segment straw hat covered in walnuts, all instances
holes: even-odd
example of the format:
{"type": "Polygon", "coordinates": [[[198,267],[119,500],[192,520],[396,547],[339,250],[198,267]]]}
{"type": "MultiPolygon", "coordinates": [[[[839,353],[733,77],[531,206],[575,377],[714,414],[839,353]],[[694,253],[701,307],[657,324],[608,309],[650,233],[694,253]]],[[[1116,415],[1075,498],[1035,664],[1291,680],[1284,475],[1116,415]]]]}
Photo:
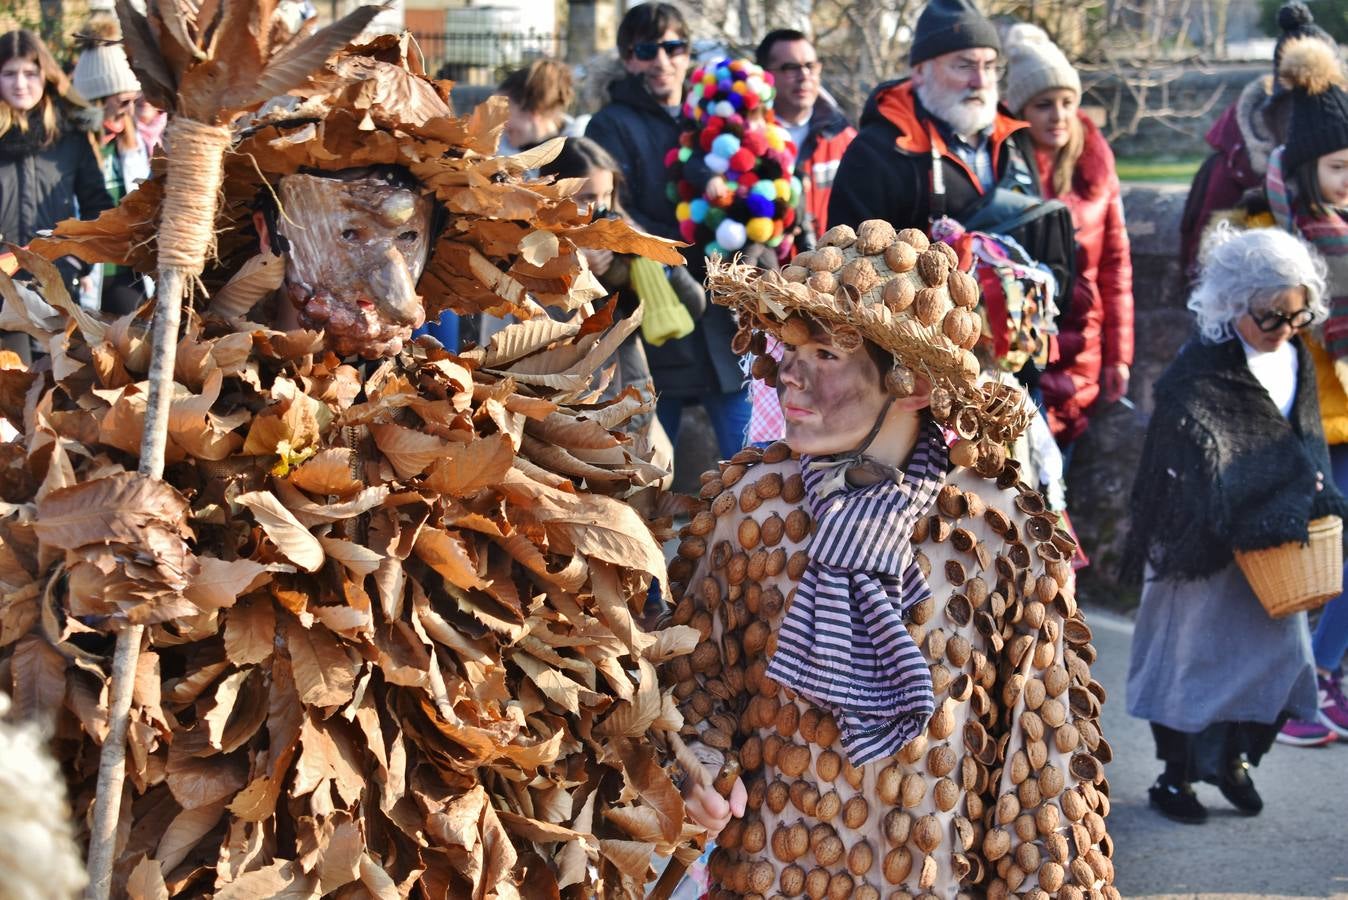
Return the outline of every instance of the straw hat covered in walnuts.
{"type": "Polygon", "coordinates": [[[708,285],[716,302],[736,310],[739,328],[731,346],[737,353],[754,352],[753,375],[775,387],[777,364],[766,352],[766,333],[792,346],[808,342],[812,323],[825,331],[835,345],[851,351],[867,340],[893,355],[892,368],[885,374],[885,388],[898,399],[908,397],[930,385],[932,417],[962,438],[951,450],[952,462],[992,474],[1001,469],[1008,447],[1028,424],[1031,412],[1022,390],[999,383],[980,383],[980,364],[972,350],[980,336],[979,290],[975,278],[958,269],[958,258],[951,246],[930,240],[919,229],[896,230],[884,220],[867,220],[854,229],[843,224],[827,230],[816,250],[801,253],[781,271],[763,271],[747,265],[716,260],[709,264],[708,285]]]}

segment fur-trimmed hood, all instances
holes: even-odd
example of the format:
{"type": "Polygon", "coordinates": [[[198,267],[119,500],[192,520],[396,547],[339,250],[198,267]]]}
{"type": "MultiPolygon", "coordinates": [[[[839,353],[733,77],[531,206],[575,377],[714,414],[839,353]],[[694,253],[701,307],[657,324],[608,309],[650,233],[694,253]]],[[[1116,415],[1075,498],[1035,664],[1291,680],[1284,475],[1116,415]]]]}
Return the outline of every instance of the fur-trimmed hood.
{"type": "Polygon", "coordinates": [[[593,114],[611,102],[610,90],[613,85],[627,77],[628,73],[616,50],[593,56],[583,64],[583,72],[578,86],[576,108],[578,114],[593,114]]]}
{"type": "Polygon", "coordinates": [[[1084,131],[1083,149],[1073,176],[1073,190],[1085,198],[1095,200],[1109,192],[1116,177],[1114,153],[1096,124],[1084,114],[1079,112],[1078,116],[1084,131]]]}
{"type": "Polygon", "coordinates": [[[1251,81],[1242,90],[1235,103],[1213,124],[1206,137],[1208,144],[1225,156],[1231,168],[1238,168],[1240,151],[1245,151],[1250,168],[1260,177],[1266,172],[1269,155],[1282,142],[1269,126],[1269,105],[1275,100],[1272,75],[1265,75],[1251,81]]]}

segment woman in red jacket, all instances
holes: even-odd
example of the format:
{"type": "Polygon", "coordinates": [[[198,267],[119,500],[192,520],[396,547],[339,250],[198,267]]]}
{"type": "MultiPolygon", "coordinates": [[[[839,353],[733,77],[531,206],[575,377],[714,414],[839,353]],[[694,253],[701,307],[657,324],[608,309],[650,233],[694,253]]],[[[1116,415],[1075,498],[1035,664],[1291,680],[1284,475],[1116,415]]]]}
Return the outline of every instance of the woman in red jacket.
{"type": "Polygon", "coordinates": [[[1057,357],[1042,375],[1040,384],[1052,431],[1065,449],[1085,431],[1094,404],[1111,404],[1127,394],[1133,351],[1133,307],[1131,259],[1113,153],[1097,127],[1077,109],[1081,93],[1079,77],[1060,49],[1036,25],[1013,26],[1007,38],[1008,73],[1005,97],[1009,110],[1029,122],[1045,197],[1057,198],[1069,207],[1076,230],[1078,274],[1070,307],[1060,322],[1057,357]]]}

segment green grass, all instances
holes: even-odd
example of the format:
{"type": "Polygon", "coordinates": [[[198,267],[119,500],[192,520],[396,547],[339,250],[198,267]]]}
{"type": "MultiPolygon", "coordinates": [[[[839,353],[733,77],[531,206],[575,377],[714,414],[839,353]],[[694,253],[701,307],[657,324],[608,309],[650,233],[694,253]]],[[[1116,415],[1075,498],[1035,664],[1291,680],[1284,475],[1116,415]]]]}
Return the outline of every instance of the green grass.
{"type": "Polygon", "coordinates": [[[1120,181],[1131,182],[1189,183],[1205,157],[1168,158],[1158,157],[1137,157],[1139,158],[1118,159],[1116,164],[1120,181]]]}

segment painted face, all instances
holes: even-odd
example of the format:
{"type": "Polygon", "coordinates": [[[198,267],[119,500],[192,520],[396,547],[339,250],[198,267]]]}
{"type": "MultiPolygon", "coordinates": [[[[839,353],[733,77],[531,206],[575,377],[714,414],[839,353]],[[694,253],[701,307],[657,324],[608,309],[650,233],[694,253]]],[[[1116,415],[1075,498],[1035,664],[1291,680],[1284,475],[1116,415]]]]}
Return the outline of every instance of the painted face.
{"type": "Polygon", "coordinates": [[[690,61],[689,48],[686,40],[672,29],[668,29],[655,41],[638,41],[634,48],[624,61],[624,66],[629,73],[641,76],[648,92],[662,105],[671,106],[681,102],[684,82],[690,61]],[[667,48],[681,42],[682,46],[671,54],[667,48]],[[654,47],[654,55],[648,59],[641,59],[654,47]]]}
{"type": "Polygon", "coordinates": [[[582,214],[595,210],[606,213],[613,208],[614,182],[613,173],[606,169],[594,169],[589,175],[579,191],[572,197],[582,214]]]}
{"type": "Polygon", "coordinates": [[[778,116],[788,122],[796,124],[811,113],[819,95],[821,67],[813,46],[807,41],[779,41],[773,44],[766,69],[773,74],[776,91],[774,109],[778,116]]]}
{"type": "Polygon", "coordinates": [[[1245,342],[1259,352],[1270,352],[1275,350],[1292,337],[1296,330],[1288,320],[1309,322],[1306,288],[1298,285],[1283,290],[1272,297],[1260,301],[1236,321],[1235,328],[1245,342]]]}
{"type": "Polygon", "coordinates": [[[973,48],[945,54],[919,64],[914,70],[913,79],[919,98],[928,111],[948,124],[956,133],[966,137],[978,133],[991,125],[995,119],[998,96],[997,82],[999,71],[997,52],[991,48],[973,48]]]}
{"type": "Polygon", "coordinates": [[[42,98],[44,91],[44,84],[40,67],[35,61],[19,58],[15,58],[6,62],[0,69],[0,98],[18,112],[25,113],[34,108],[42,98]]]}
{"type": "Polygon", "coordinates": [[[1071,125],[1076,116],[1079,99],[1077,92],[1069,88],[1056,88],[1041,92],[1029,100],[1021,112],[1021,117],[1030,123],[1030,136],[1038,147],[1056,151],[1067,145],[1071,137],[1071,125]]]}
{"type": "Polygon", "coordinates": [[[1316,171],[1319,190],[1322,198],[1327,204],[1337,207],[1348,206],[1348,147],[1318,158],[1316,171]]]}
{"type": "Polygon", "coordinates": [[[301,327],[325,330],[330,349],[339,354],[377,358],[397,353],[413,330],[424,322],[424,308],[415,288],[428,256],[432,207],[431,199],[373,177],[349,181],[305,175],[290,175],[281,180],[280,196],[283,213],[276,227],[291,243],[286,266],[286,291],[298,311],[301,327]]]}
{"type": "Polygon", "coordinates": [[[865,438],[886,404],[887,399],[875,364],[863,344],[850,352],[835,346],[826,335],[820,335],[801,346],[786,345],[778,369],[777,393],[785,419],[785,439],[792,449],[802,454],[827,455],[854,450],[865,438]]]}

